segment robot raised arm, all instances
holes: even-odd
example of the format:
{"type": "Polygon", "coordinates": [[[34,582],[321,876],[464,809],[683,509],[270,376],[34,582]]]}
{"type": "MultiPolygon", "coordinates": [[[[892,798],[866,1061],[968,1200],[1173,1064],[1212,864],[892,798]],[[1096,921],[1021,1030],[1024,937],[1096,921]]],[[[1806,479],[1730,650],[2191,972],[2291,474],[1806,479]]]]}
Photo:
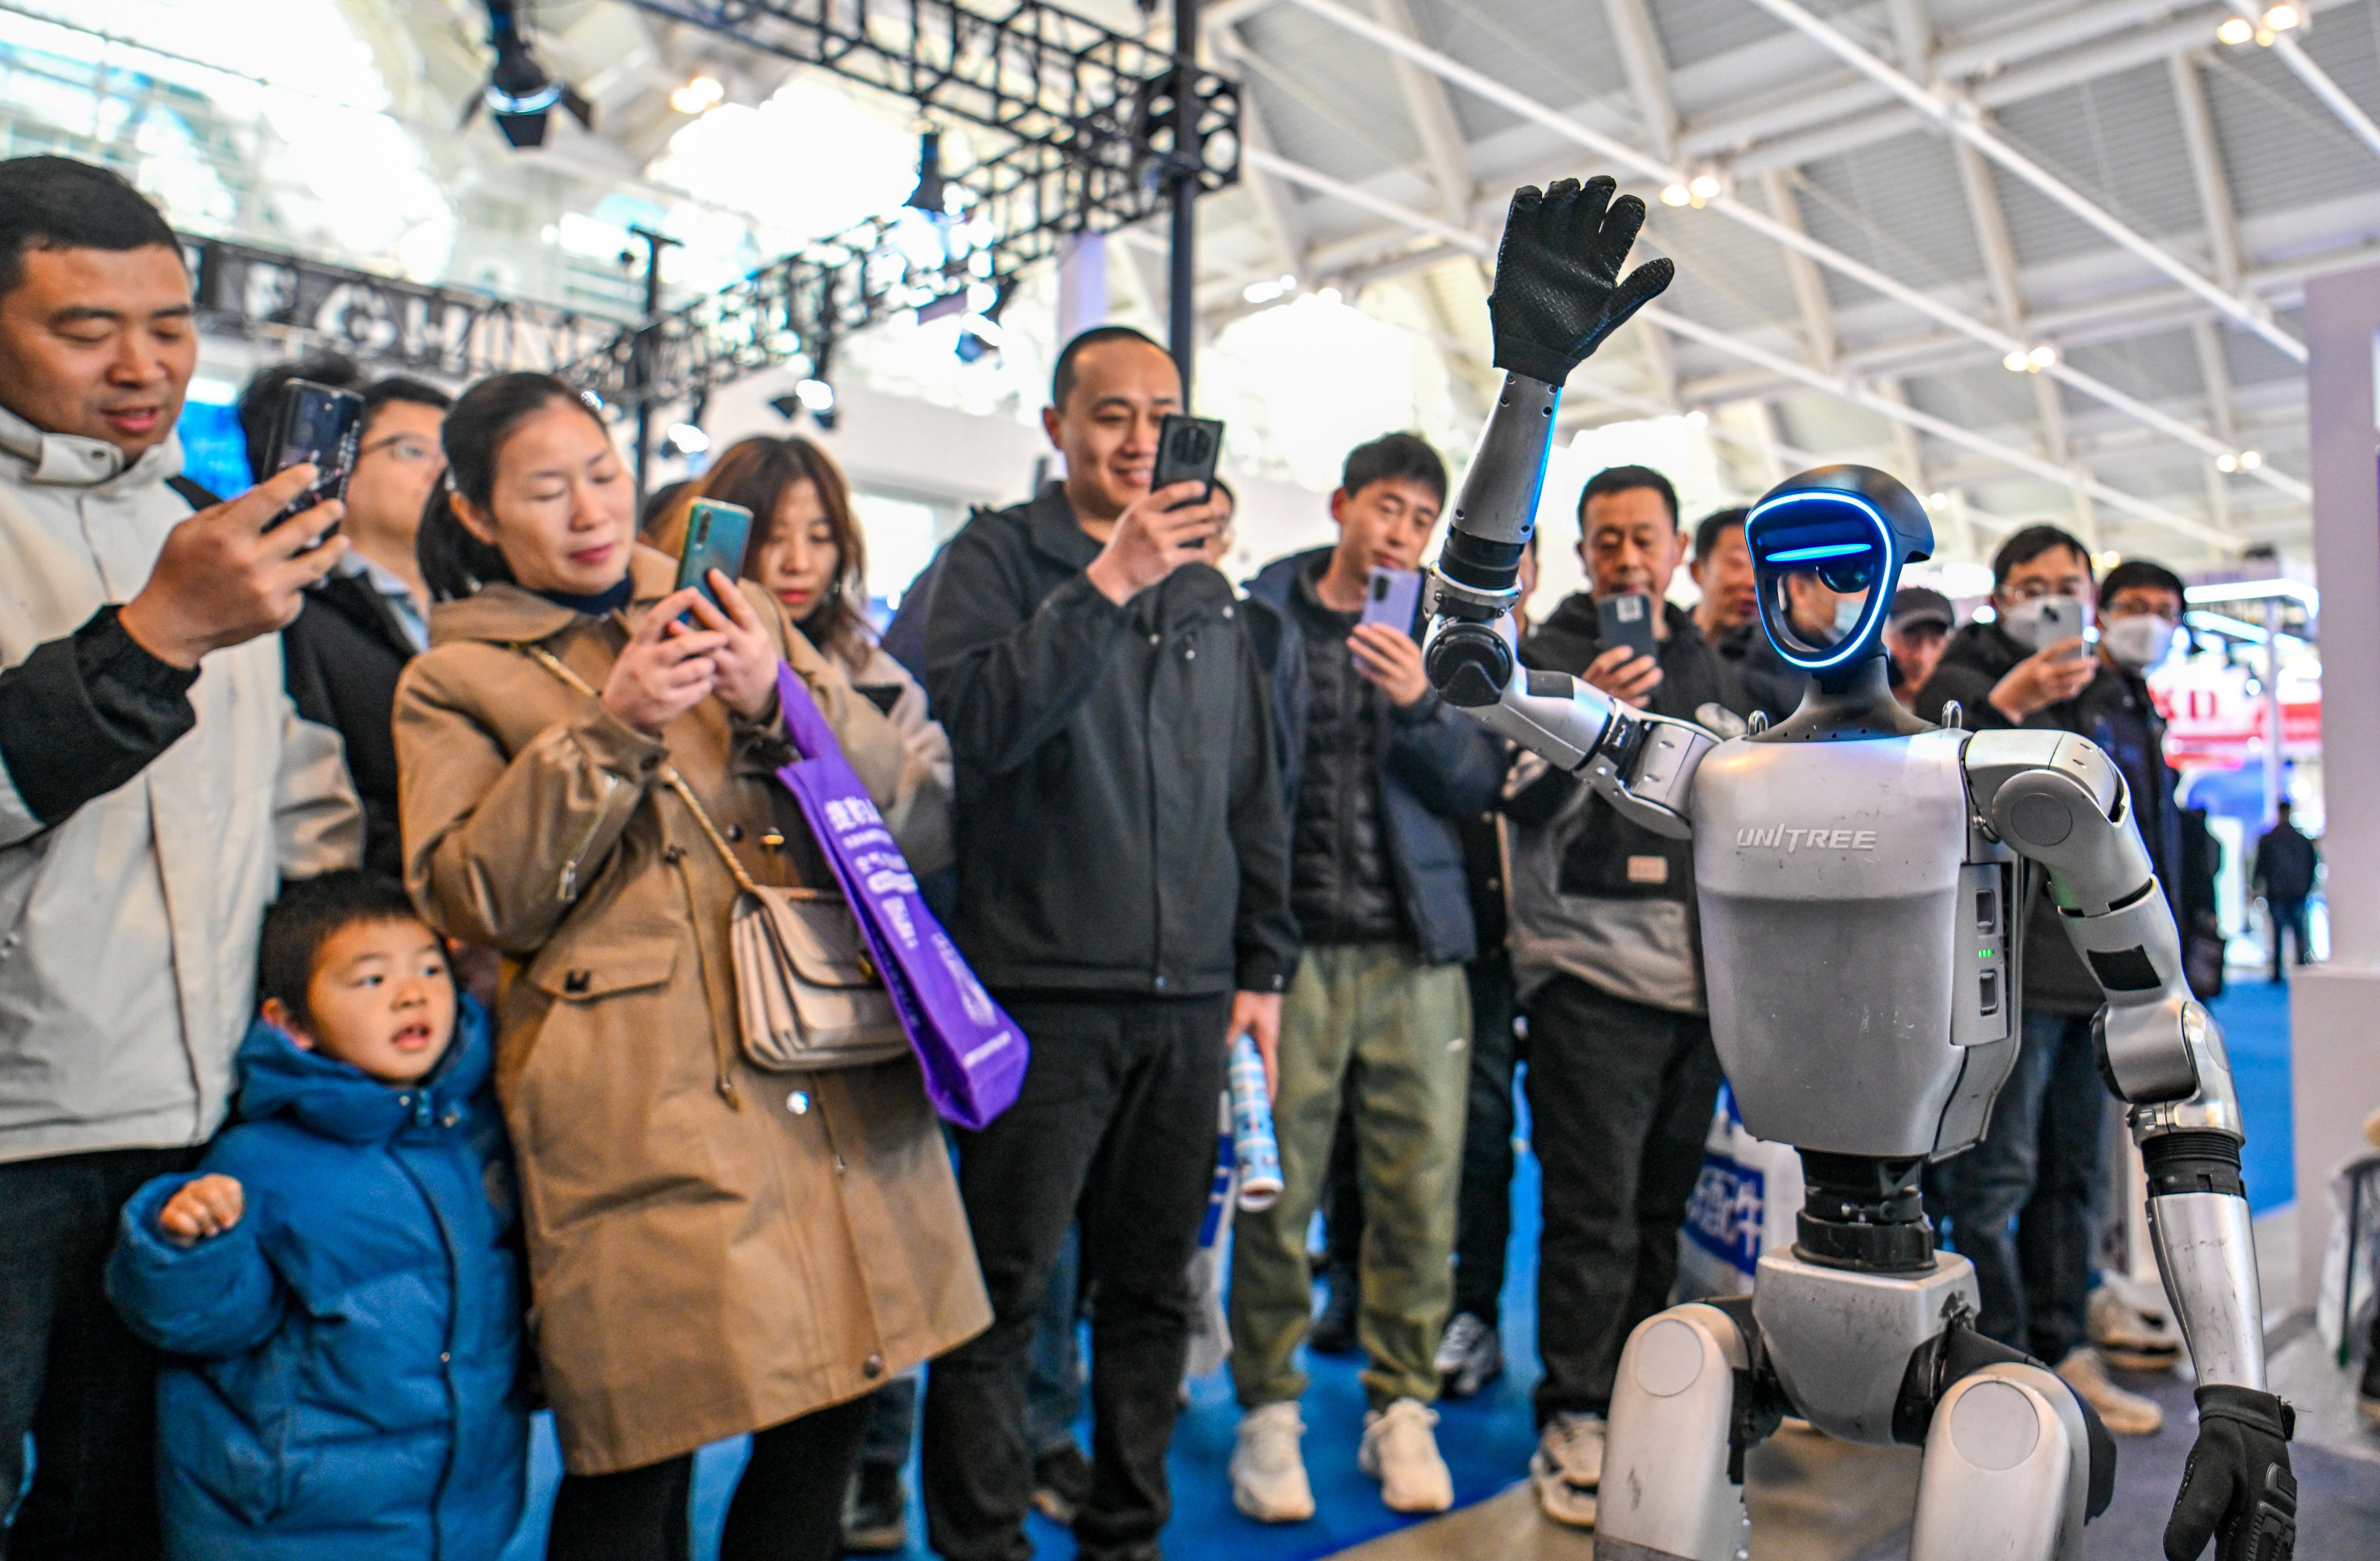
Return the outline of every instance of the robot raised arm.
{"type": "Polygon", "coordinates": [[[2129,1121],[2148,1169],[2151,1226],[2160,1265],[2202,1382],[2265,1387],[2260,1305],[2240,1158],[2244,1134],[2221,1032],[2187,987],[2180,935],[2134,821],[2122,776],[2103,751],[2081,737],[2054,732],[1979,732],[1968,743],[1965,763],[1977,811],[2005,845],[2046,868],[2063,927],[2107,996],[2099,1025],[2104,1073],[2130,1107],[2129,1121]]]}
{"type": "Polygon", "coordinates": [[[1613,180],[1600,178],[1518,190],[1512,202],[1490,302],[1498,365],[1509,371],[1457,496],[1446,545],[1433,569],[1435,615],[1423,649],[1429,679],[1444,700],[1565,772],[1580,774],[1631,820],[1672,838],[1692,833],[1684,811],[1695,765],[1717,739],[1698,726],[1629,708],[1566,675],[1522,669],[1503,628],[1518,597],[1517,574],[1535,520],[1563,377],[1670,279],[1670,262],[1658,260],[1620,279],[1619,269],[1645,217],[1643,202],[1631,195],[1613,199],[1613,180]]]}

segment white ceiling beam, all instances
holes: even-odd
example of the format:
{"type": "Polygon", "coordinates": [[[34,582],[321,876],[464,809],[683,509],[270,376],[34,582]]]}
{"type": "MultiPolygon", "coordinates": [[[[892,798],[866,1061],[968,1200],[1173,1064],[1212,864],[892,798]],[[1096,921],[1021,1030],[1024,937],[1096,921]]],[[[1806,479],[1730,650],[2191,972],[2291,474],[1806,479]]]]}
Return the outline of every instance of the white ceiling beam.
{"type": "Polygon", "coordinates": [[[1678,115],[1672,96],[1669,68],[1645,0],[1603,0],[1603,7],[1641,123],[1657,157],[1666,165],[1677,162],[1678,115]]]}
{"type": "MultiPolygon", "coordinates": [[[[1250,163],[1246,151],[1270,152],[1274,146],[1260,108],[1252,92],[1243,92],[1240,103],[1243,165],[1245,181],[1257,207],[1260,221],[1289,274],[1304,274],[1308,248],[1292,193],[1273,176],[1250,163]]],[[[1237,59],[1245,54],[1245,43],[1230,26],[1208,27],[1204,32],[1211,50],[1227,58],[1237,59]]]]}
{"type": "Polygon", "coordinates": [[[2307,359],[2306,346],[2277,324],[2262,300],[2228,290],[2116,217],[2100,204],[2065,182],[1998,133],[1973,101],[1922,86],[1793,0],[1750,0],[1755,6],[1815,42],[1854,69],[1885,86],[1949,135],[1972,146],[2101,235],[2192,290],[2300,363],[2307,359]]]}
{"type": "MultiPolygon", "coordinates": [[[[2204,523],[2110,487],[2086,471],[2066,468],[1885,397],[1870,388],[1790,360],[1657,306],[1645,306],[1638,318],[1818,392],[1864,408],[2025,473],[2084,494],[2105,505],[2228,550],[2237,546],[2232,539],[2204,523]]],[[[1259,154],[1269,170],[1290,181],[1349,201],[1485,258],[1493,253],[1489,239],[1271,153],[1259,154]]]]}
{"type": "Polygon", "coordinates": [[[2276,37],[2271,48],[2286,66],[2366,148],[2380,156],[2380,128],[2306,52],[2292,34],[2283,33],[2276,37]]]}
{"type": "Polygon", "coordinates": [[[2245,257],[2215,127],[2200,69],[2200,55],[2194,52],[2169,57],[2168,74],[2192,175],[2216,277],[2222,287],[2236,292],[2245,271],[2245,257]]]}
{"type": "MultiPolygon", "coordinates": [[[[1402,55],[1392,55],[1390,61],[1406,110],[1416,132],[1433,184],[1439,191],[1440,213],[1463,223],[1471,208],[1475,187],[1467,154],[1467,145],[1452,111],[1444,83],[1402,55]]],[[[1410,39],[1416,35],[1406,0],[1369,0],[1379,23],[1410,39]]]]}
{"type": "MultiPolygon", "coordinates": [[[[1636,177],[1665,185],[1681,181],[1686,173],[1551,108],[1448,56],[1393,31],[1332,0],[1290,0],[1304,8],[1417,65],[1458,87],[1549,129],[1636,177]]],[[[1724,191],[1708,201],[1709,209],[1995,349],[1998,354],[2029,350],[2034,345],[1939,300],[1798,231],[1730,192],[1724,191]]],[[[2212,455],[2224,453],[2204,433],[2067,365],[2062,360],[2048,371],[2075,389],[2212,455]]]]}
{"type": "MultiPolygon", "coordinates": [[[[1817,265],[1805,253],[1789,249],[1782,254],[1812,361],[1826,369],[1834,369],[1840,353],[1832,305],[1817,265]]],[[[1772,171],[1761,177],[1761,189],[1772,215],[1798,231],[1805,231],[1798,203],[1786,173],[1772,171]]]]}

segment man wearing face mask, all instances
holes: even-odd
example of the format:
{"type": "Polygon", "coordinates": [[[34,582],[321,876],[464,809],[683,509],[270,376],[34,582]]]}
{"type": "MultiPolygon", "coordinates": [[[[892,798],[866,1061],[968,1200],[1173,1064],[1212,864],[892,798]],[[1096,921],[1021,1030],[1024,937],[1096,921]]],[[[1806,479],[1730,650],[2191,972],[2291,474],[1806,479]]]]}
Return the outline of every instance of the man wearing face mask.
{"type": "MultiPolygon", "coordinates": [[[[2035,889],[2021,955],[2024,1026],[2019,1060],[1998,1099],[1984,1141],[1929,1177],[1928,1200],[1955,1249],[1974,1262],[1981,1298],[1978,1329],[2051,1364],[2119,1434],[2153,1435],[2163,1421],[2155,1402],[2114,1384],[2087,1336],[2088,1297],[2095,1279],[2093,1196],[2103,1177],[2102,1122],[2107,1108],[2090,1030],[2103,994],[2072,950],[2045,890],[2035,889]]],[[[2082,638],[2095,604],[2091,559],[2080,541],[2055,526],[2034,525],[2010,535],[1995,556],[1994,622],[1972,624],[1954,636],[1913,706],[1920,717],[1939,722],[1949,701],[1960,701],[1967,728],[2067,730],[2093,739],[2121,769],[2160,883],[2171,897],[2183,881],[2173,774],[2162,757],[2163,728],[2143,679],[2168,647],[2181,611],[2180,580],[2160,567],[2135,561],[2109,573],[2098,650],[2082,638]]]]}

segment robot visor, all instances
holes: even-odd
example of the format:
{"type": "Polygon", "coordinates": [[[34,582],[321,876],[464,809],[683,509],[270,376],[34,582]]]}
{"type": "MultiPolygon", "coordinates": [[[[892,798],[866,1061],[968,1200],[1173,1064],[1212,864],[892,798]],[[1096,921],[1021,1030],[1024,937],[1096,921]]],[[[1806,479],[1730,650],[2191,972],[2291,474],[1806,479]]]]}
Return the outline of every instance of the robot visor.
{"type": "Polygon", "coordinates": [[[1761,507],[1746,525],[1761,615],[1769,638],[1788,662],[1813,671],[1840,665],[1859,654],[1859,642],[1872,637],[1878,614],[1871,610],[1889,591],[1894,555],[1888,530],[1866,505],[1835,493],[1804,492],[1761,507]]]}

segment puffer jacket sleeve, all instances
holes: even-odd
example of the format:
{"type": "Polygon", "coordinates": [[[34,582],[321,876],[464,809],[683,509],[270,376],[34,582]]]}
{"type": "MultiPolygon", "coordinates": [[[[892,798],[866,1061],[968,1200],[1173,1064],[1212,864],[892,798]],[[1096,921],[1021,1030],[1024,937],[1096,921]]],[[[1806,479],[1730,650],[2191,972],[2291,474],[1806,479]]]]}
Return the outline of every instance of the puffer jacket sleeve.
{"type": "Polygon", "coordinates": [[[1447,703],[1432,689],[1412,710],[1391,712],[1385,762],[1389,770],[1433,812],[1443,818],[1463,818],[1485,811],[1495,799],[1501,774],[1494,742],[1484,726],[1447,703]]]}
{"type": "Polygon", "coordinates": [[[143,1185],[125,1206],[105,1276],[106,1293],[128,1326],[140,1338],[168,1353],[202,1358],[225,1358],[258,1348],[277,1329],[287,1295],[264,1255],[254,1190],[248,1189],[248,1208],[239,1222],[224,1233],[182,1248],[161,1234],[156,1220],[166,1202],[200,1172],[159,1177],[143,1185]]]}
{"type": "Polygon", "coordinates": [[[510,654],[492,647],[458,646],[452,656],[434,652],[410,663],[397,690],[395,718],[407,888],[434,928],[466,941],[524,956],[543,945],[609,854],[656,779],[668,752],[662,743],[630,727],[592,698],[574,718],[550,727],[509,757],[475,712],[466,669],[476,656],[510,654]]]}

